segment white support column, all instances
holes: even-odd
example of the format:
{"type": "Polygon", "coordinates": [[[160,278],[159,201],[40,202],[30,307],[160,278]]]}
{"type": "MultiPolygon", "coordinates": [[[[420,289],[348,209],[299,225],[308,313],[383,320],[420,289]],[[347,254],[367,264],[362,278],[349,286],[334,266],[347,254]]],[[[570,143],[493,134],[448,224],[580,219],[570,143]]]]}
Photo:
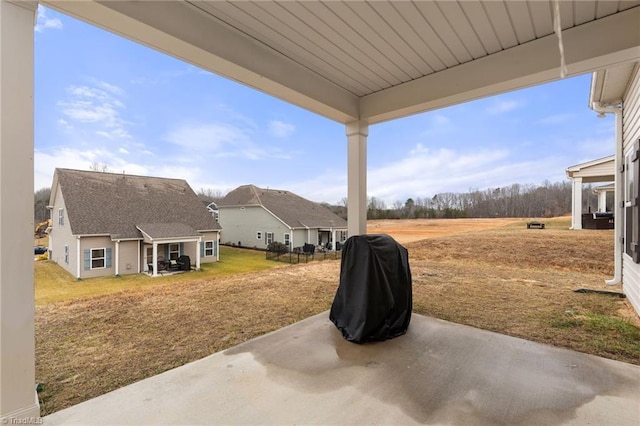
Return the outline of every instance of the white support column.
{"type": "Polygon", "coordinates": [[[362,235],[366,234],[367,198],[367,184],[366,179],[367,175],[366,164],[366,145],[368,133],[368,123],[364,120],[358,120],[346,124],[346,131],[348,147],[348,224],[348,230],[349,236],[362,235]]]}
{"type": "Polygon", "coordinates": [[[115,274],[116,276],[119,275],[119,247],[120,241],[118,240],[116,240],[115,249],[115,260],[114,258],[115,264],[115,274]]]}
{"type": "Polygon", "coordinates": [[[607,196],[607,192],[608,191],[602,190],[598,192],[598,212],[606,212],[607,210],[606,202],[607,196]]]}
{"type": "Polygon", "coordinates": [[[157,263],[158,259],[158,255],[157,251],[158,247],[157,242],[154,241],[152,244],[152,257],[153,275],[154,277],[158,276],[158,267],[157,263]]]}
{"type": "Polygon", "coordinates": [[[334,229],[331,230],[332,238],[332,251],[336,251],[337,240],[336,239],[336,230],[334,229]]]}
{"type": "Polygon", "coordinates": [[[200,262],[201,258],[200,258],[202,239],[201,241],[201,237],[197,242],[196,257],[196,270],[200,270],[200,262]]]}
{"type": "Polygon", "coordinates": [[[35,422],[39,416],[39,405],[35,387],[34,276],[33,256],[34,148],[33,91],[33,39],[37,2],[14,2],[3,0],[0,4],[0,417],[3,424],[35,422]]]}
{"type": "Polygon", "coordinates": [[[81,278],[81,266],[84,260],[82,256],[81,247],[81,239],[78,235],[76,238],[76,278],[79,279],[81,278]]]}
{"type": "Polygon", "coordinates": [[[582,229],[582,177],[572,178],[572,224],[571,229],[578,230],[582,229]]]}

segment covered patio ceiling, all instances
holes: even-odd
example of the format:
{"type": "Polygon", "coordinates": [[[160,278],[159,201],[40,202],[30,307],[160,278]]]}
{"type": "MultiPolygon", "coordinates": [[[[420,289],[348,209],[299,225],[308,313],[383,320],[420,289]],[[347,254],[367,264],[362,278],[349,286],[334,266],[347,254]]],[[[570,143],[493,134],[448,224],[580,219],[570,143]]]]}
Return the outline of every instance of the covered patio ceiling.
{"type": "Polygon", "coordinates": [[[342,123],[363,120],[371,124],[554,80],[560,78],[561,60],[558,35],[554,31],[554,18],[557,7],[568,77],[640,59],[640,1],[495,1],[387,1],[365,2],[309,1],[263,2],[239,1],[46,1],[42,4],[176,57],[217,74],[222,75],[342,123]]]}

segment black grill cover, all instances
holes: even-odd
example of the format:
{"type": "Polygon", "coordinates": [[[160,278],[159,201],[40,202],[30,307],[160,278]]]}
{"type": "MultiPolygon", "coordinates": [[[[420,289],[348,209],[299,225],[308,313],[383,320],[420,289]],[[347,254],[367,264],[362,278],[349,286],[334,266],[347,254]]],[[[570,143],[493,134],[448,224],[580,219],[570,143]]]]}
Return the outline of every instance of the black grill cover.
{"type": "Polygon", "coordinates": [[[388,235],[362,235],[350,237],[344,244],[341,263],[340,282],[330,312],[330,319],[342,333],[346,340],[357,343],[362,343],[390,339],[406,333],[409,325],[412,309],[412,281],[407,250],[388,235]]]}

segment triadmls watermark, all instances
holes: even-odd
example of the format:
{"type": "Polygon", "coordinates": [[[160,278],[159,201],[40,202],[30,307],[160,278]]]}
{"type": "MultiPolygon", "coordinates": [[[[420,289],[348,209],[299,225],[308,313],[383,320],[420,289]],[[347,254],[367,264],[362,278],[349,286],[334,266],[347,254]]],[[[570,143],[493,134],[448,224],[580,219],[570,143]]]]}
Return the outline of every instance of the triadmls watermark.
{"type": "Polygon", "coordinates": [[[13,417],[3,417],[1,421],[2,425],[39,425],[44,424],[44,419],[39,417],[23,417],[19,418],[13,417]]]}

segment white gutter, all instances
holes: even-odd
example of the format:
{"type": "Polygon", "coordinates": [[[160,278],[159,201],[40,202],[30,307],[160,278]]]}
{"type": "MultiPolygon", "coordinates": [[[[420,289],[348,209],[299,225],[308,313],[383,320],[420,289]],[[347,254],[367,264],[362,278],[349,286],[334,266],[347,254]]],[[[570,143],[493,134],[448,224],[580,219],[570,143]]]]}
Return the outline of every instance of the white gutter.
{"type": "Polygon", "coordinates": [[[622,106],[612,105],[604,106],[599,102],[592,102],[591,109],[598,113],[598,116],[602,118],[606,113],[613,113],[615,117],[615,145],[614,166],[615,170],[614,213],[614,275],[610,280],[605,280],[605,284],[610,285],[616,285],[622,282],[622,247],[623,243],[624,193],[624,173],[622,168],[623,162],[623,146],[622,123],[622,106]]]}

